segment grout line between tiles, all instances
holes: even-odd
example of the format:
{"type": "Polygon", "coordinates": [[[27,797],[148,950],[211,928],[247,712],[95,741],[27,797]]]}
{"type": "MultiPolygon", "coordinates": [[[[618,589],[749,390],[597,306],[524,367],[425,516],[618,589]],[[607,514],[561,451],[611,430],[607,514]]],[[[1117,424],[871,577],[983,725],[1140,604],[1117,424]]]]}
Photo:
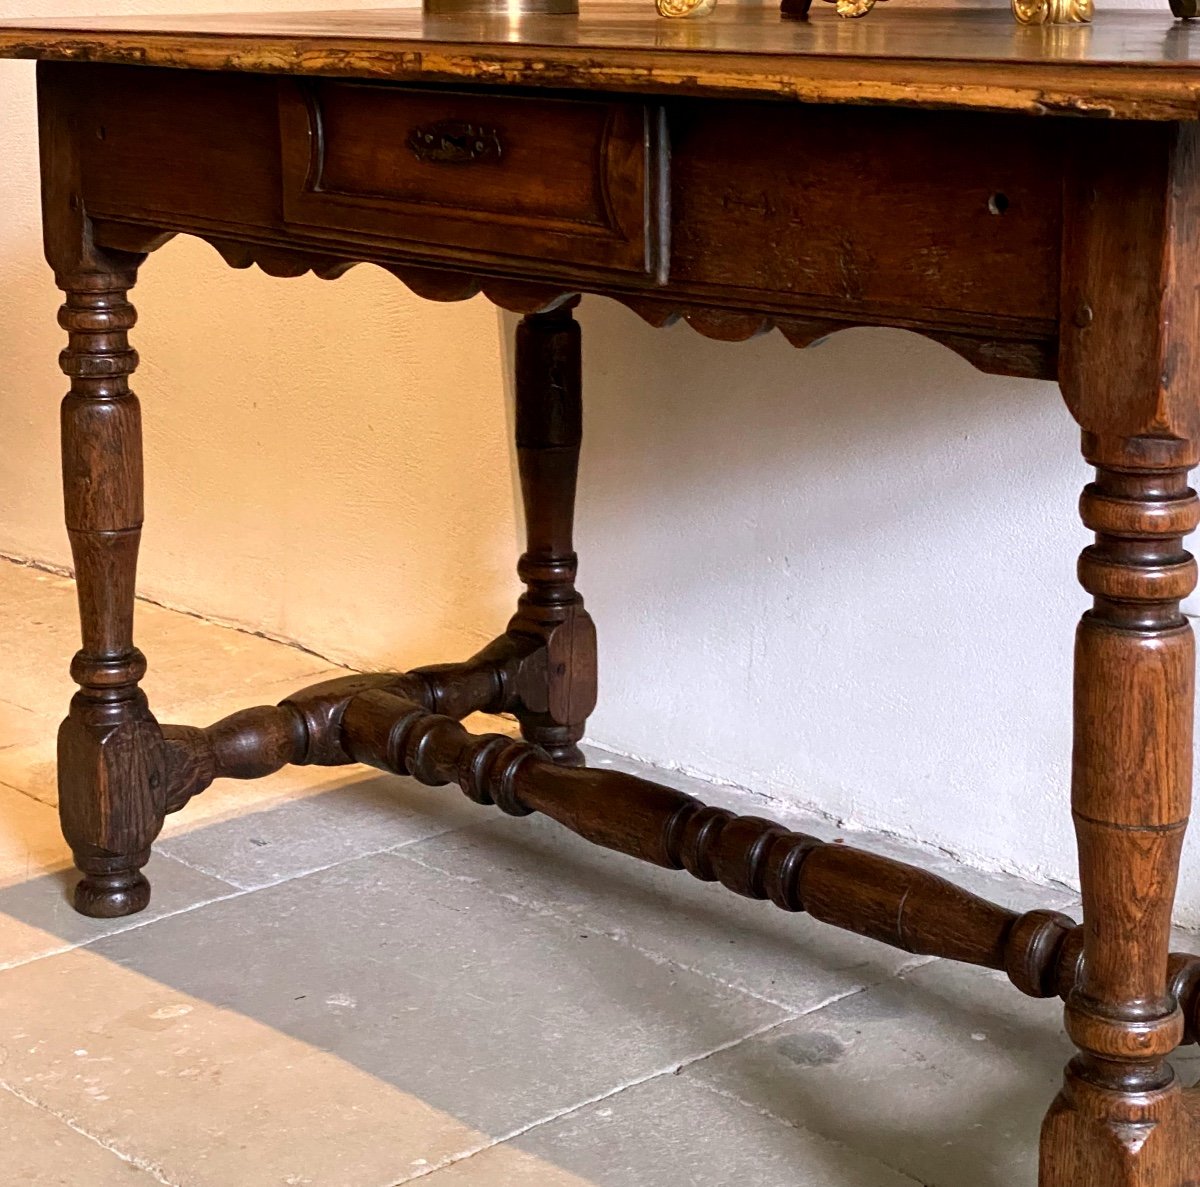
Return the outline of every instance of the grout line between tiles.
{"type": "Polygon", "coordinates": [[[0,1079],[0,1088],[26,1104],[54,1118],[71,1130],[105,1150],[124,1162],[148,1174],[158,1183],[168,1187],[181,1187],[167,1178],[157,1164],[127,1153],[112,1143],[88,1131],[69,1115],[58,1111],[41,1101],[24,1093],[7,1081],[0,1079]]]}
{"type": "MultiPolygon", "coordinates": [[[[585,918],[575,918],[558,912],[548,905],[485,885],[481,880],[467,875],[454,874],[407,852],[400,852],[420,842],[409,842],[384,852],[395,854],[431,872],[477,887],[490,895],[538,915],[572,927],[586,926],[591,932],[640,955],[660,967],[675,968],[714,983],[722,988],[787,1011],[793,1011],[795,1006],[737,983],[728,981],[713,972],[689,964],[638,944],[621,931],[610,930],[592,923],[585,918]]],[[[933,961],[935,957],[920,957],[860,988],[868,989],[933,961]]]]}
{"type": "Polygon", "coordinates": [[[765,1117],[769,1120],[819,1139],[830,1145],[862,1158],[867,1158],[920,1187],[932,1187],[924,1180],[910,1174],[902,1167],[898,1167],[877,1155],[869,1155],[848,1143],[837,1138],[830,1138],[829,1135],[802,1125],[795,1121],[790,1121],[769,1109],[746,1099],[709,1081],[697,1078],[690,1081],[723,1099],[740,1105],[761,1117],[765,1117]]]}
{"type": "MultiPolygon", "coordinates": [[[[804,1015],[805,1011],[769,1023],[696,1055],[685,1058],[644,1074],[516,1128],[498,1137],[490,1139],[470,1149],[448,1156],[437,1163],[394,1182],[388,1187],[400,1187],[465,1161],[494,1147],[505,1144],[543,1126],[573,1115],[581,1110],[615,1097],[627,1090],[643,1085],[661,1077],[677,1074],[696,1063],[763,1035],[804,1015]]],[[[857,988],[844,996],[863,991],[857,988]]]]}
{"type": "Polygon", "coordinates": [[[850,1144],[842,1140],[834,1138],[782,1116],[763,1106],[754,1103],[705,1079],[694,1078],[691,1082],[721,1098],[737,1104],[762,1117],[771,1120],[788,1128],[809,1134],[832,1146],[860,1156],[870,1157],[873,1161],[921,1187],[931,1187],[925,1181],[917,1178],[901,1167],[895,1165],[873,1154],[867,1155],[850,1144]]]}
{"type": "MultiPolygon", "coordinates": [[[[33,793],[19,786],[0,780],[0,787],[12,791],[25,797],[35,802],[53,810],[54,806],[41,799],[33,793]]],[[[10,747],[0,746],[0,750],[8,749],[10,747]]]]}
{"type": "Polygon", "coordinates": [[[729,982],[710,971],[698,968],[635,943],[624,933],[605,929],[586,920],[565,915],[542,903],[526,900],[515,894],[484,885],[481,880],[470,876],[453,874],[442,868],[400,851],[411,846],[407,844],[387,851],[435,874],[477,887],[490,896],[512,904],[543,918],[547,918],[573,928],[586,927],[595,934],[642,956],[660,967],[671,967],[702,978],[730,991],[739,993],[766,1004],[785,1010],[794,1009],[789,1004],[769,997],[746,987],[729,982]]]}
{"type": "Polygon", "coordinates": [[[187,861],[170,850],[171,838],[159,845],[156,852],[194,871],[223,881],[239,890],[249,893],[281,886],[290,882],[361,860],[394,852],[425,841],[439,838],[470,825],[455,825],[435,833],[377,849],[351,853],[340,859],[318,866],[291,873],[276,879],[251,886],[245,886],[232,881],[230,877],[203,865],[187,861]]]}
{"type": "Polygon", "coordinates": [[[90,947],[112,937],[154,926],[158,923],[219,903],[242,897],[255,891],[233,888],[231,894],[219,895],[181,907],[176,910],[142,919],[135,918],[127,925],[107,930],[93,937],[74,943],[65,943],[60,947],[18,960],[0,963],[0,973],[24,966],[40,960],[90,947]]]}
{"type": "Polygon", "coordinates": [[[669,1075],[676,1075],[715,1056],[763,1036],[783,1026],[817,1013],[840,1002],[869,991],[872,986],[857,986],[831,995],[819,1003],[804,1010],[792,1011],[786,1016],[708,1050],[635,1078],[531,1122],[469,1150],[449,1156],[437,1164],[395,1182],[388,1187],[399,1187],[467,1160],[494,1147],[508,1143],[546,1125],[566,1118],[591,1106],[613,1098],[628,1090],[669,1075]]]}
{"type": "MultiPolygon", "coordinates": [[[[337,668],[350,672],[355,671],[344,663],[331,659],[296,640],[251,627],[233,620],[226,620],[156,599],[139,591],[135,596],[137,602],[144,603],[215,627],[258,638],[314,657],[330,668],[337,668]]],[[[65,578],[73,582],[75,578],[74,569],[38,559],[0,552],[0,562],[6,562],[14,566],[65,578]]]]}
{"type": "Polygon", "coordinates": [[[184,860],[160,847],[159,855],[188,869],[223,882],[230,887],[231,893],[218,895],[183,906],[176,910],[145,918],[131,917],[132,921],[126,925],[110,929],[88,939],[73,943],[65,943],[60,946],[29,957],[0,963],[0,973],[44,959],[89,947],[111,937],[153,926],[158,923],[216,904],[234,900],[259,891],[276,887],[359,860],[398,850],[454,831],[461,826],[454,826],[442,832],[404,842],[384,849],[350,855],[340,861],[312,869],[294,873],[274,881],[250,887],[239,886],[223,876],[202,866],[184,860]]]}

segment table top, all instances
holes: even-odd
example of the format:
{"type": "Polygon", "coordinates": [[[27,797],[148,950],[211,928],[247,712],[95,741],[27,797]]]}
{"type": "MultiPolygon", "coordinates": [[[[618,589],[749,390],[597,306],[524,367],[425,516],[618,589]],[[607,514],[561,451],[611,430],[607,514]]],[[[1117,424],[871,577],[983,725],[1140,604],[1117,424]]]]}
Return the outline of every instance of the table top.
{"type": "Polygon", "coordinates": [[[684,21],[659,19],[650,0],[582,0],[579,16],[498,17],[465,15],[430,18],[414,7],[322,12],[99,17],[0,22],[0,56],[206,69],[377,78],[413,82],[458,82],[666,94],[737,95],[806,101],[925,105],[1146,119],[1196,119],[1200,114],[1200,22],[1178,22],[1167,11],[1100,9],[1092,26],[1018,27],[1006,8],[950,9],[913,8],[897,0],[860,20],[844,20],[819,2],[808,22],[782,19],[776,5],[723,1],[709,17],[684,21]]]}

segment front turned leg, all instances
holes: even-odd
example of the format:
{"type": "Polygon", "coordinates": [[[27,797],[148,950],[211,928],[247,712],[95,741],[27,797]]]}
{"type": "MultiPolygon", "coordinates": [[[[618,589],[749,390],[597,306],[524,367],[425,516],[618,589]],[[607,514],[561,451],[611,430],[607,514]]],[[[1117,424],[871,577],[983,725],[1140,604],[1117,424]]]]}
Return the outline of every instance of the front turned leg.
{"type": "Polygon", "coordinates": [[[136,282],[136,266],[127,269],[58,277],[67,297],[58,319],[70,338],[60,362],[72,385],[62,405],[62,453],[66,524],[74,558],[83,645],[71,664],[71,675],[79,686],[58,736],[58,772],[61,825],[83,877],[75,890],[74,907],[85,915],[104,918],[132,914],[147,906],[151,888],[141,871],[164,819],[165,796],[162,735],[138,683],[146,671],[146,660],[133,644],[135,576],[143,512],[140,409],[127,381],[138,361],[126,338],[137,317],[125,294],[136,282]]]}
{"type": "Polygon", "coordinates": [[[527,542],[517,570],[527,588],[508,627],[508,635],[531,635],[544,643],[536,665],[527,665],[521,676],[516,712],[524,738],[543,747],[557,763],[582,767],[584,759],[578,744],[596,700],[596,639],[594,626],[574,586],[578,560],[573,548],[573,520],[582,423],[580,329],[572,314],[573,302],[550,312],[524,316],[516,337],[516,438],[527,542]]]}
{"type": "Polygon", "coordinates": [[[1194,635],[1179,606],[1196,585],[1196,564],[1182,543],[1200,519],[1200,505],[1186,478],[1197,459],[1193,443],[1176,439],[1101,437],[1084,433],[1084,452],[1097,471],[1081,500],[1082,517],[1097,539],[1080,558],[1080,581],[1096,601],[1079,626],[1076,647],[1073,812],[1078,839],[1084,920],[1083,969],[1066,1007],[1067,1030],[1079,1049],[1043,1128],[1040,1187],[1193,1187],[1200,1173],[1193,1164],[1194,1129],[1185,1093],[1167,1058],[1183,1037],[1183,1018],[1167,987],[1169,933],[1181,848],[1190,808],[1194,674],[1194,635]]]}

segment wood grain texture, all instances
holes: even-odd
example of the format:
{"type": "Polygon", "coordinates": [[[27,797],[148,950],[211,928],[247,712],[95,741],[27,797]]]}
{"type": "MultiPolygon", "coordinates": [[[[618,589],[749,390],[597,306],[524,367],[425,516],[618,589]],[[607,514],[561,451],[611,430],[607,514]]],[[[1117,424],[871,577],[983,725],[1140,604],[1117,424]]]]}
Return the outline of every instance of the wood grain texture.
{"type": "Polygon", "coordinates": [[[147,661],[133,643],[135,580],[143,513],[140,407],[128,381],[139,361],[127,338],[137,316],[126,295],[136,282],[140,256],[106,251],[95,244],[80,196],[82,167],[78,143],[76,95],[50,83],[38,91],[44,192],[43,219],[46,256],[66,297],[58,318],[69,339],[59,362],[71,385],[61,407],[61,444],[65,520],[75,566],[82,644],[70,667],[78,688],[58,735],[59,809],[63,830],[83,877],[75,889],[75,907],[84,914],[100,917],[122,916],[141,910],[149,902],[150,886],[141,872],[164,818],[165,777],[160,729],[139,686],[147,661]]]}
{"type": "Polygon", "coordinates": [[[424,20],[414,10],[0,25],[0,53],[39,58],[46,252],[67,295],[63,456],[67,517],[78,568],[83,639],[61,751],[63,824],[85,877],[76,905],[98,915],[141,908],[149,891],[139,871],[162,820],[219,777],[255,778],[288,764],[368,763],[434,784],[456,782],[472,798],[518,816],[540,811],[590,841],[911,951],[1002,969],[1024,994],[1066,997],[1068,1028],[1079,1050],[1042,1133],[1042,1187],[1195,1187],[1197,1098],[1181,1089],[1168,1058],[1179,1040],[1200,1037],[1200,959],[1167,952],[1168,925],[1190,796],[1193,642],[1178,605],[1195,584],[1195,564],[1181,546],[1200,508],[1186,481],[1200,434],[1197,129],[1200,51],[1188,29],[1149,14],[1102,14],[1094,29],[1017,31],[1006,14],[891,9],[867,23],[781,21],[775,8],[723,5],[711,22],[662,24],[647,7],[610,3],[573,18],[424,20]],[[575,586],[573,514],[582,420],[579,331],[571,310],[583,292],[616,297],[654,326],[682,319],[703,335],[735,343],[776,328],[799,347],[847,325],[895,325],[930,335],[989,371],[1058,378],[1098,475],[1080,504],[1097,541],[1080,559],[1080,579],[1095,601],[1078,630],[1073,798],[1084,893],[1083,925],[1051,911],[1011,912],[915,868],[711,807],[647,780],[571,767],[596,693],[595,631],[575,586]],[[179,232],[207,239],[231,266],[334,279],[361,260],[381,265],[425,298],[458,302],[479,293],[524,317],[517,334],[516,443],[526,517],[525,592],[506,632],[465,663],[339,678],[205,727],[157,725],[138,686],[145,664],[133,644],[132,609],[141,509],[140,427],[126,294],[144,257],[179,232]],[[516,715],[526,739],[470,736],[458,720],[475,709],[516,715]]]}
{"type": "MultiPolygon", "coordinates": [[[[562,191],[559,153],[522,158],[504,183],[513,214],[507,223],[488,216],[494,166],[443,165],[444,203],[410,201],[421,170],[399,174],[389,199],[312,193],[310,114],[285,85],[282,157],[276,80],[258,77],[43,63],[43,76],[74,95],[79,107],[83,197],[99,242],[112,249],[150,252],[175,231],[204,236],[238,267],[256,263],[274,275],[340,275],[357,260],[378,263],[432,299],[464,299],[480,291],[504,307],[528,313],[576,292],[600,293],[624,302],[658,325],[679,316],[706,336],[738,341],[777,325],[797,346],[852,325],[890,325],[929,334],[988,371],[1039,377],[1054,376],[1059,303],[1063,123],[998,116],[801,108],[755,103],[674,102],[645,127],[651,142],[670,143],[670,155],[646,153],[648,186],[625,210],[645,205],[644,237],[658,262],[614,272],[585,240],[582,223],[556,227],[548,217],[562,191]],[[298,198],[319,202],[302,224],[287,218],[298,198]],[[242,128],[237,139],[213,131],[216,125],[242,128]]],[[[344,141],[337,177],[355,174],[367,189],[384,184],[377,157],[402,160],[410,128],[468,114],[478,123],[497,100],[490,90],[465,108],[460,97],[331,84],[336,94],[351,89],[359,108],[380,96],[386,101],[373,136],[344,141]]],[[[543,107],[533,100],[497,106],[506,141],[538,140],[543,131],[524,122],[543,107]]],[[[604,193],[614,174],[596,144],[581,146],[577,162],[591,162],[595,192],[604,193]]],[[[564,207],[582,211],[581,184],[571,182],[564,207]]],[[[616,174],[638,176],[628,162],[616,174]]]]}
{"type": "Polygon", "coordinates": [[[912,9],[896,4],[865,21],[846,22],[823,8],[804,22],[782,18],[776,4],[724,4],[702,21],[665,22],[640,0],[604,0],[571,17],[532,17],[519,21],[475,15],[424,19],[417,8],[333,12],[143,16],[14,21],[0,23],[0,56],[167,66],[175,68],[382,79],[415,83],[487,82],[493,85],[727,97],[739,95],[817,103],[920,105],[1167,121],[1196,118],[1200,45],[1191,30],[1164,13],[1102,10],[1093,26],[1053,29],[1053,36],[1017,27],[1005,10],[912,9]]]}
{"type": "Polygon", "coordinates": [[[518,327],[516,342],[516,446],[525,518],[526,548],[518,564],[518,574],[526,587],[507,633],[537,639],[543,648],[544,670],[526,666],[517,713],[524,737],[542,746],[555,760],[570,765],[583,765],[583,755],[577,746],[597,699],[596,629],[575,586],[578,561],[572,542],[577,475],[582,431],[582,372],[580,330],[569,304],[547,313],[527,315],[518,327]]]}
{"type": "Polygon", "coordinates": [[[1084,449],[1097,474],[1081,498],[1082,517],[1097,539],[1080,557],[1079,578],[1095,602],[1079,626],[1076,648],[1075,727],[1072,804],[1079,847],[1084,923],[1080,977],[1066,1003],[1067,1030],[1081,1051],[1068,1068],[1064,1088],[1046,1120],[1042,1149],[1042,1187],[1064,1187],[1084,1182],[1100,1187],[1180,1187],[1187,1182],[1195,1137],[1180,1083],[1166,1058],[1184,1037],[1185,1019],[1168,985],[1170,925],[1181,849],[1190,809],[1195,652],[1192,631],[1178,604],[1196,585],[1196,561],[1183,549],[1183,537],[1200,523],[1200,501],[1187,484],[1187,472],[1198,460],[1193,444],[1162,438],[1126,439],[1085,434],[1084,449]]]}
{"type": "Polygon", "coordinates": [[[661,192],[661,118],[657,106],[634,100],[500,96],[487,92],[451,92],[327,80],[283,83],[279,98],[283,164],[283,215],[289,229],[321,236],[347,231],[391,243],[407,241],[440,246],[447,257],[472,262],[557,261],[609,271],[647,274],[662,261],[661,218],[651,215],[652,200],[661,192]]]}
{"type": "Polygon", "coordinates": [[[137,277],[133,271],[59,276],[67,295],[59,320],[71,337],[61,363],[73,383],[62,407],[62,454],[66,521],[75,567],[83,643],[70,668],[79,689],[58,735],[59,806],[63,830],[84,877],[75,890],[75,904],[82,913],[107,918],[140,910],[149,900],[149,885],[140,871],[163,821],[165,792],[160,730],[137,683],[146,671],[145,659],[132,643],[136,564],[142,523],[142,472],[140,410],[126,380],[138,361],[126,338],[136,318],[125,294],[137,277]]]}
{"type": "Polygon", "coordinates": [[[1026,969],[1038,960],[1045,964],[1021,987],[1039,997],[1056,993],[1051,972],[1072,921],[1050,912],[1014,913],[964,891],[941,878],[894,860],[790,831],[770,821],[706,806],[684,793],[640,778],[609,770],[572,770],[553,762],[542,748],[501,735],[472,735],[456,721],[385,689],[372,689],[352,697],[343,716],[342,743],[354,760],[415,778],[432,786],[456,782],[470,799],[517,816],[540,812],[592,843],[665,868],[684,870],[702,881],[717,881],[734,892],[862,934],[901,949],[999,969],[1026,969]]]}
{"type": "MultiPolygon", "coordinates": [[[[450,726],[470,713],[508,711],[520,704],[520,684],[546,672],[540,659],[528,674],[520,668],[541,646],[526,635],[504,634],[467,662],[432,665],[405,673],[354,674],[299,690],[277,705],[242,710],[206,728],[170,725],[162,727],[169,746],[168,811],[177,811],[218,778],[254,779],[290,764],[340,765],[356,760],[414,776],[433,786],[453,781],[479,803],[494,803],[493,786],[509,765],[501,756],[535,764],[522,776],[545,784],[507,801],[510,813],[524,814],[532,805],[592,842],[668,868],[684,868],[702,880],[719,880],[733,890],[912,951],[1004,970],[1015,987],[1032,998],[1071,997],[1081,979],[1086,928],[1062,913],[1042,909],[1018,913],[962,890],[946,880],[897,861],[789,831],[769,821],[708,808],[683,793],[613,771],[591,771],[584,777],[560,778],[561,760],[549,764],[543,747],[517,746],[505,735],[473,735],[450,726]]],[[[1200,956],[1175,952],[1168,960],[1168,985],[1184,1017],[1184,1042],[1200,1042],[1200,956]]]]}
{"type": "Polygon", "coordinates": [[[1169,436],[1194,439],[1200,435],[1200,299],[1196,279],[1200,258],[1200,124],[1146,127],[1124,124],[1087,127],[1070,140],[1065,186],[1060,381],[1069,408],[1086,431],[1113,436],[1169,436]]]}

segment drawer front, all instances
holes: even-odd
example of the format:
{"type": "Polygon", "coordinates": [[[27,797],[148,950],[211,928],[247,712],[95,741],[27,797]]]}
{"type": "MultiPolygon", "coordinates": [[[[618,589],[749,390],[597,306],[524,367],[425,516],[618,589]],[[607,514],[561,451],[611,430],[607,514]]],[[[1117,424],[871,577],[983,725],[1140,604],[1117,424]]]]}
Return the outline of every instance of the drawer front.
{"type": "Polygon", "coordinates": [[[534,260],[652,276],[663,266],[665,211],[657,108],[639,101],[554,99],[436,91],[334,80],[299,83],[282,83],[280,106],[285,222],[305,231],[413,244],[421,257],[481,263],[534,260]]]}

